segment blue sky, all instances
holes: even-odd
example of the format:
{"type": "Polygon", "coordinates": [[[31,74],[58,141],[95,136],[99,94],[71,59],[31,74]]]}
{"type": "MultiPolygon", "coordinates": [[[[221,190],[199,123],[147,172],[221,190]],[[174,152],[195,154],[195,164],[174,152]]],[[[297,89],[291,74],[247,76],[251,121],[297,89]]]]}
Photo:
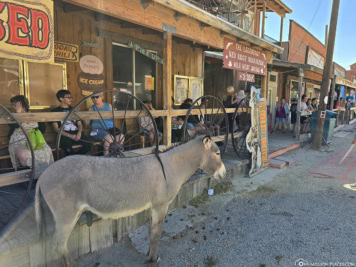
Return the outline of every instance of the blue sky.
{"type": "MultiPolygon", "coordinates": [[[[323,43],[325,42],[325,25],[330,23],[330,19],[332,0],[282,0],[285,4],[293,10],[292,14],[287,14],[284,22],[283,41],[288,41],[289,27],[289,20],[291,19],[297,22],[310,32],[323,43]],[[312,20],[314,13],[318,10],[313,21],[312,20]]],[[[356,62],[356,0],[341,0],[340,5],[334,54],[334,61],[348,70],[350,65],[356,62]]],[[[280,17],[273,13],[267,13],[265,34],[279,41],[280,27],[280,17]]]]}

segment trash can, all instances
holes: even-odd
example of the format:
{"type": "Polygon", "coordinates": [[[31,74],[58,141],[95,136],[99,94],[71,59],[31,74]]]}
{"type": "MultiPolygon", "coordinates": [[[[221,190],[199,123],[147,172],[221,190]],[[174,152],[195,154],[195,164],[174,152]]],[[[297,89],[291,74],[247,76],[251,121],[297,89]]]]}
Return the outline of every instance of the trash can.
{"type": "MultiPolygon", "coordinates": [[[[326,113],[323,131],[323,144],[330,143],[332,139],[334,128],[335,128],[336,120],[337,113],[327,110],[326,113]]],[[[311,130],[312,138],[313,140],[315,133],[315,129],[316,131],[318,117],[317,116],[318,112],[316,111],[315,110],[312,114],[311,130]]]]}

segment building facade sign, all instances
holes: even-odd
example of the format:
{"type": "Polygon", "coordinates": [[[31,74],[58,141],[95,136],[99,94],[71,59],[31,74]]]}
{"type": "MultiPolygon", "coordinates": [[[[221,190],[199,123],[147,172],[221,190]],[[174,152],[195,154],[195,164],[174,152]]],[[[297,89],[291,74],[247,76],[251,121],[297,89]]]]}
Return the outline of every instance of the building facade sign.
{"type": "Polygon", "coordinates": [[[223,67],[225,68],[261,75],[267,75],[267,61],[266,54],[262,52],[247,46],[239,44],[235,41],[225,38],[224,39],[223,67]]]}
{"type": "Polygon", "coordinates": [[[239,72],[238,75],[238,80],[240,81],[255,82],[255,75],[253,74],[248,73],[244,72],[239,72]]]}
{"type": "Polygon", "coordinates": [[[95,56],[91,55],[85,55],[87,56],[83,56],[80,60],[80,66],[81,70],[85,73],[94,74],[100,74],[102,73],[104,68],[103,64],[101,60],[95,56]]]}
{"type": "Polygon", "coordinates": [[[0,1],[0,57],[15,59],[25,59],[29,61],[49,63],[53,63],[54,59],[54,35],[53,12],[53,1],[49,0],[29,0],[25,1],[19,0],[9,0],[5,1],[0,1]]]}
{"type": "Polygon", "coordinates": [[[309,47],[308,46],[307,53],[307,57],[306,64],[317,67],[318,68],[323,69],[324,67],[325,61],[324,57],[319,54],[311,48],[309,47]]]}
{"type": "Polygon", "coordinates": [[[105,85],[104,75],[102,74],[93,74],[85,73],[81,72],[78,76],[77,80],[79,88],[83,90],[92,92],[104,89],[105,85]]]}
{"type": "Polygon", "coordinates": [[[152,53],[152,52],[147,50],[147,49],[142,48],[140,45],[136,44],[131,41],[129,41],[128,44],[128,46],[145,56],[146,56],[151,59],[161,64],[163,64],[163,59],[159,57],[156,53],[152,53]]]}
{"type": "Polygon", "coordinates": [[[54,47],[54,58],[57,60],[61,61],[65,61],[78,62],[79,60],[79,47],[76,45],[68,44],[60,42],[55,42],[54,47]]]}
{"type": "Polygon", "coordinates": [[[343,78],[347,77],[346,76],[346,69],[345,69],[341,66],[334,62],[333,63],[333,72],[334,72],[333,74],[338,77],[343,78]]]}

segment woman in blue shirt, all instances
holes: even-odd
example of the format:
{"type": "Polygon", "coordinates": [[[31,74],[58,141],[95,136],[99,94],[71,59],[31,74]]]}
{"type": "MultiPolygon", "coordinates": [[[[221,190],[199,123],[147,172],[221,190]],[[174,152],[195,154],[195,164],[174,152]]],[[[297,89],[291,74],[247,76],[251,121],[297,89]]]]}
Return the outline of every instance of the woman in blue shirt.
{"type": "MultiPolygon", "coordinates": [[[[112,119],[99,119],[97,120],[92,120],[91,125],[91,132],[90,134],[93,139],[97,141],[104,141],[104,156],[109,155],[109,147],[112,142],[113,144],[115,132],[117,137],[115,137],[117,142],[123,144],[124,142],[124,136],[118,128],[116,128],[112,119]]],[[[105,111],[112,111],[112,105],[106,102],[103,102],[103,98],[102,94],[97,94],[91,97],[93,101],[94,105],[89,108],[89,111],[96,111],[100,112],[105,111]]]]}

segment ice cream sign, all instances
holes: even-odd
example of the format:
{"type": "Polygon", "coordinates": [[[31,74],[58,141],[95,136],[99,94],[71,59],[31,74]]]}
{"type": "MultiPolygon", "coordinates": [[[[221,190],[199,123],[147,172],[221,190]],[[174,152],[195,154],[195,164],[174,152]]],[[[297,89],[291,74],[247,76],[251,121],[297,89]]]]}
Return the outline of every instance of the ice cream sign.
{"type": "Polygon", "coordinates": [[[261,75],[267,75],[267,61],[266,54],[262,52],[247,46],[239,44],[235,41],[228,39],[224,38],[224,42],[223,67],[226,68],[240,71],[250,73],[261,75]]]}

